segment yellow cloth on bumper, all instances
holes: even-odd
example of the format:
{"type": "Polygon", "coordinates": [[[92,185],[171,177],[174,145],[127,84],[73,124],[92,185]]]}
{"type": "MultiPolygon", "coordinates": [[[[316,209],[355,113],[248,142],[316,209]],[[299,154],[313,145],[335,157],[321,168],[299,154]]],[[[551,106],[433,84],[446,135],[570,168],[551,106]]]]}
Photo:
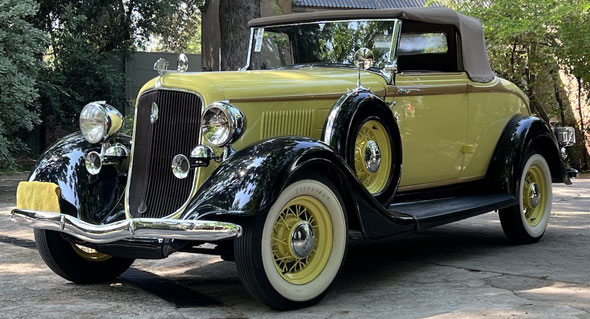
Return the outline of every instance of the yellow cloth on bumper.
{"type": "Polygon", "coordinates": [[[33,181],[34,182],[20,182],[17,189],[17,208],[19,209],[36,211],[53,212],[60,213],[59,196],[60,198],[60,189],[58,185],[53,183],[33,181]]]}

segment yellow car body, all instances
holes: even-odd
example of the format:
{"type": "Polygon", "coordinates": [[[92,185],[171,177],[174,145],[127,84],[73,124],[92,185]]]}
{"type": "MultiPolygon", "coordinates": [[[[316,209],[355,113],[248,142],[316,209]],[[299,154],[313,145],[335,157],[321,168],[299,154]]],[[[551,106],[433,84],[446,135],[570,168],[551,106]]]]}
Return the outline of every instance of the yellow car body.
{"type": "Polygon", "coordinates": [[[164,258],[176,251],[216,254],[227,260],[235,260],[239,276],[253,296],[270,307],[283,310],[304,307],[319,302],[340,270],[350,240],[382,241],[497,210],[504,232],[512,242],[529,244],[541,240],[551,215],[552,182],[571,183],[563,160],[564,148],[575,142],[573,128],[553,128],[530,112],[528,97],[511,82],[495,76],[489,64],[480,21],[445,8],[370,10],[305,13],[252,20],[247,66],[240,71],[187,73],[185,57],[179,57],[179,71],[167,71],[168,62],[160,58],[153,67],[160,74],[142,87],[136,101],[133,137],[116,133],[122,122],[121,114],[103,101],[86,104],[80,115],[81,132],[67,136],[48,149],[31,172],[30,179],[19,186],[13,219],[34,228],[40,254],[55,272],[70,281],[88,283],[109,280],[124,272],[135,258],[164,258]]]}
{"type": "MultiPolygon", "coordinates": [[[[362,84],[391,105],[391,110],[398,121],[401,133],[403,157],[400,191],[420,189],[482,179],[485,175],[497,142],[508,120],[515,114],[529,115],[528,99],[520,89],[507,80],[496,78],[490,83],[472,82],[465,73],[419,73],[397,74],[396,85],[388,84],[381,75],[368,71],[363,71],[361,79],[362,84]]],[[[199,94],[207,105],[216,101],[226,100],[240,109],[245,115],[247,124],[245,132],[232,146],[237,150],[271,137],[284,136],[304,136],[319,140],[328,114],[338,99],[347,92],[355,88],[357,75],[355,70],[336,68],[308,67],[291,70],[270,70],[225,72],[169,73],[145,83],[139,94],[157,88],[185,90],[199,94]]],[[[196,182],[199,187],[219,164],[213,163],[207,167],[199,169],[199,177],[196,182]]]]}

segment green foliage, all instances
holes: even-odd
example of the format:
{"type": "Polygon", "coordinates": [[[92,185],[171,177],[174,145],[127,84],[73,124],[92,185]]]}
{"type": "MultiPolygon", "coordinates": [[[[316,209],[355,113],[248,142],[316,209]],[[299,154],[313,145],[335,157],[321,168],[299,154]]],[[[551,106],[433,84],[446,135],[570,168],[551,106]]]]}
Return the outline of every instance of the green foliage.
{"type": "Polygon", "coordinates": [[[588,33],[590,26],[590,1],[585,0],[575,2],[573,9],[563,16],[558,31],[559,39],[558,48],[556,53],[559,58],[561,63],[567,67],[569,72],[577,78],[580,78],[583,82],[590,83],[590,37],[588,33]]]}
{"type": "Polygon", "coordinates": [[[133,132],[134,124],[134,114],[130,114],[125,117],[125,121],[120,131],[123,135],[124,134],[131,136],[133,132]]]}
{"type": "Polygon", "coordinates": [[[40,0],[40,10],[35,20],[40,28],[53,32],[81,17],[86,18],[86,23],[77,29],[79,37],[83,38],[92,43],[99,52],[123,52],[135,49],[144,49],[154,35],[172,42],[183,42],[187,36],[186,32],[195,32],[189,29],[201,21],[198,12],[198,6],[203,4],[203,0],[132,0],[128,1],[114,0],[40,0]]]}
{"type": "MultiPolygon", "coordinates": [[[[105,61],[109,58],[124,56],[128,51],[117,52],[101,51],[96,42],[80,36],[88,26],[88,18],[84,15],[79,15],[73,10],[69,8],[62,13],[64,23],[58,28],[51,31],[51,46],[47,56],[48,62],[46,71],[40,78],[39,94],[42,105],[42,115],[44,119],[52,119],[47,125],[59,125],[69,130],[76,130],[78,126],[78,115],[82,107],[89,102],[99,100],[105,100],[123,111],[126,103],[124,93],[124,75],[123,70],[111,67],[105,61]]],[[[125,47],[119,47],[122,51],[125,47]]]]}
{"type": "Polygon", "coordinates": [[[0,166],[15,166],[14,154],[21,153],[26,149],[23,139],[24,135],[43,120],[45,127],[52,129],[57,126],[67,130],[78,130],[78,113],[87,102],[103,99],[123,111],[126,105],[124,90],[124,61],[133,50],[145,48],[154,36],[160,38],[163,45],[172,50],[196,52],[200,50],[200,18],[198,7],[203,0],[133,0],[129,1],[113,0],[41,0],[37,2],[30,0],[0,0],[0,166]]]}
{"type": "Polygon", "coordinates": [[[539,92],[534,88],[550,81],[560,65],[575,75],[578,73],[586,78],[590,70],[587,55],[590,50],[590,37],[586,34],[590,27],[590,21],[588,15],[590,0],[574,0],[570,1],[554,0],[460,0],[448,0],[445,4],[463,13],[479,18],[483,23],[491,66],[499,75],[515,82],[525,89],[532,99],[541,104],[554,104],[553,98],[536,96],[539,92]]]}
{"type": "Polygon", "coordinates": [[[125,99],[124,66],[125,60],[133,50],[145,48],[153,36],[165,39],[161,42],[173,47],[188,47],[192,38],[190,33],[200,22],[197,5],[203,1],[157,0],[137,0],[131,1],[109,0],[42,0],[40,10],[35,19],[36,24],[49,33],[51,41],[46,57],[49,69],[43,75],[40,91],[44,120],[49,120],[46,125],[58,125],[69,130],[77,130],[79,112],[86,103],[97,100],[104,100],[124,111],[127,103],[125,99]]]}
{"type": "Polygon", "coordinates": [[[38,71],[42,68],[39,57],[43,52],[46,39],[44,34],[26,20],[36,13],[38,7],[33,0],[0,0],[0,166],[14,167],[15,164],[13,154],[21,153],[27,149],[22,140],[23,131],[29,131],[39,122],[37,98],[39,93],[35,87],[38,71]]]}
{"type": "Polygon", "coordinates": [[[169,16],[167,20],[169,24],[163,28],[154,32],[158,39],[157,51],[176,52],[195,54],[201,54],[201,16],[198,5],[203,1],[183,1],[169,16]]]}
{"type": "MultiPolygon", "coordinates": [[[[514,82],[526,92],[530,99],[533,112],[546,120],[554,116],[560,119],[563,125],[577,125],[581,131],[585,131],[588,123],[576,123],[572,113],[567,110],[567,99],[558,96],[563,89],[558,74],[560,69],[564,69],[576,78],[588,93],[590,78],[590,38],[587,33],[590,28],[590,0],[573,0],[569,1],[557,0],[446,0],[444,4],[465,14],[479,18],[483,23],[491,66],[497,74],[514,82]]],[[[578,106],[574,106],[576,113],[582,114],[578,106]]],[[[578,149],[585,158],[582,144],[578,149]]],[[[579,143],[584,143],[582,138],[579,143]]],[[[584,97],[576,97],[580,100],[584,97]]]]}

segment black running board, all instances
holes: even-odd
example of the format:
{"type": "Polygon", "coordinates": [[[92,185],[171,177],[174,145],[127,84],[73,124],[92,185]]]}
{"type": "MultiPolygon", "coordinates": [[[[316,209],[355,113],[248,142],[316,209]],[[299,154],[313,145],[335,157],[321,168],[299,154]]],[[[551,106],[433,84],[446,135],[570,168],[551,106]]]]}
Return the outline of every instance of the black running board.
{"type": "Polygon", "coordinates": [[[450,223],[492,211],[518,205],[517,199],[513,195],[499,194],[478,194],[476,195],[468,195],[446,198],[421,201],[417,201],[392,204],[387,210],[392,213],[401,213],[409,215],[415,219],[417,232],[433,227],[450,223]]]}

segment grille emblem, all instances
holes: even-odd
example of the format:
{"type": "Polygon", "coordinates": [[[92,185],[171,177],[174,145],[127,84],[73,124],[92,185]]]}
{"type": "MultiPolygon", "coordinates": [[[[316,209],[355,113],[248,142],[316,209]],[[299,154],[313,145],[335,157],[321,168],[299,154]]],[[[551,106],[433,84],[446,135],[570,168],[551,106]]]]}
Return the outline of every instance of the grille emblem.
{"type": "Polygon", "coordinates": [[[151,106],[151,111],[150,120],[153,125],[158,119],[158,114],[159,110],[157,105],[154,101],[151,106]]]}
{"type": "Polygon", "coordinates": [[[148,209],[146,202],[145,204],[145,200],[143,200],[140,204],[138,208],[138,213],[141,214],[145,213],[147,211],[147,207],[148,209]]]}

